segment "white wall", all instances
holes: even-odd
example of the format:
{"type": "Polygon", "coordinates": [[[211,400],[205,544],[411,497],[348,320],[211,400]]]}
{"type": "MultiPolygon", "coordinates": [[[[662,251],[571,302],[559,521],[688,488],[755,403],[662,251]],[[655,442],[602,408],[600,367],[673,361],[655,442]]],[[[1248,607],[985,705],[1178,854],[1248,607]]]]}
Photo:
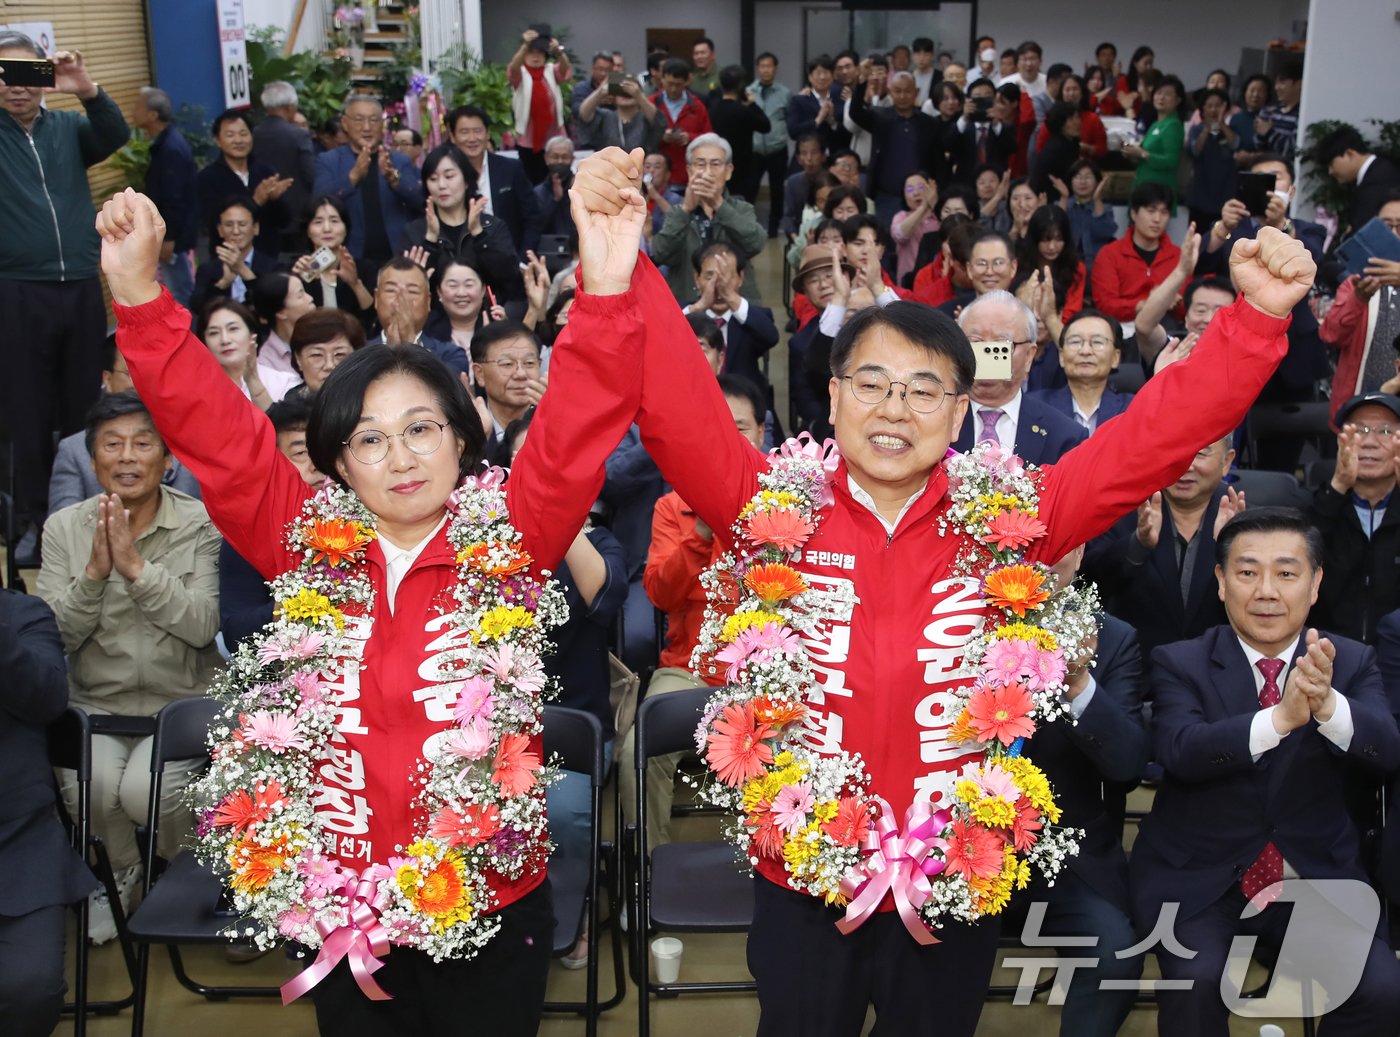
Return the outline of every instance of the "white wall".
{"type": "MultiPolygon", "coordinates": [[[[243,0],[245,26],[249,28],[272,26],[279,28],[285,35],[290,29],[297,4],[292,0],[243,0]]],[[[324,9],[322,0],[309,0],[293,50],[320,49],[324,40],[324,9]]]]}
{"type": "Polygon", "coordinates": [[[504,63],[519,45],[520,33],[531,23],[544,21],[555,27],[567,27],[569,50],[585,63],[598,50],[622,49],[630,72],[644,72],[647,28],[701,28],[714,40],[720,65],[738,61],[740,46],[740,0],[687,0],[683,3],[641,3],[636,0],[528,0],[512,3],[501,0],[488,0],[481,5],[484,45],[487,59],[504,63]]]}
{"type": "Polygon", "coordinates": [[[1393,119],[1400,117],[1400,75],[1396,75],[1395,62],[1400,50],[1400,25],[1394,0],[1312,0],[1304,85],[1300,109],[1300,125],[1327,119],[1346,119],[1364,133],[1375,135],[1365,121],[1370,118],[1393,119]]]}

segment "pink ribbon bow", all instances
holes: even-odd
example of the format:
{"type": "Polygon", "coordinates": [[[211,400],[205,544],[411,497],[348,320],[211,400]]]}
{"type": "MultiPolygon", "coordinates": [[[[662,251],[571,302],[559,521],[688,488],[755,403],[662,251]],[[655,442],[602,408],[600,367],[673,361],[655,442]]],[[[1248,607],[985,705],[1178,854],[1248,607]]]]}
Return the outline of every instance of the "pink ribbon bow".
{"type": "Polygon", "coordinates": [[[359,877],[352,874],[345,887],[355,886],[349,906],[347,923],[339,927],[317,922],[323,938],[321,950],[313,964],[280,988],[284,1006],[308,992],[326,977],[342,959],[348,957],[353,976],[362,992],[371,999],[380,1001],[393,999],[373,980],[373,974],[386,964],[382,959],[390,950],[389,935],[379,921],[379,912],[389,905],[387,895],[377,892],[377,878],[359,877]]]}
{"type": "Polygon", "coordinates": [[[819,445],[808,432],[804,431],[786,441],[778,449],[779,456],[786,459],[795,459],[804,458],[819,461],[824,469],[825,476],[822,488],[822,506],[827,507],[834,503],[834,495],[830,487],[831,481],[839,466],[840,456],[835,441],[829,438],[819,445]]]}
{"type": "Polygon", "coordinates": [[[850,900],[845,916],[835,924],[843,934],[849,934],[862,925],[874,914],[887,893],[892,895],[899,915],[909,933],[923,946],[939,943],[922,920],[919,910],[931,895],[930,878],[944,871],[944,861],[933,857],[933,850],[946,848],[947,842],[937,837],[950,822],[951,814],[945,809],[934,811],[928,802],[915,802],[906,810],[903,834],[896,827],[892,809],[882,797],[875,797],[880,813],[862,848],[870,854],[842,880],[841,890],[850,900]]]}

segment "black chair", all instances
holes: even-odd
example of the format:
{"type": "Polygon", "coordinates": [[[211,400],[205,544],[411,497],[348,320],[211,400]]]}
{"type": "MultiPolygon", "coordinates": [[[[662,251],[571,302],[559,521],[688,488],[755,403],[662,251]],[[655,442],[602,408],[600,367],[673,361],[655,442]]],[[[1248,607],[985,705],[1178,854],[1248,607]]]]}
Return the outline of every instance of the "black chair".
{"type": "Polygon", "coordinates": [[[1146,381],[1146,375],[1140,363],[1125,361],[1110,374],[1108,383],[1111,388],[1121,393],[1133,394],[1142,389],[1146,381]]]}
{"type": "MultiPolygon", "coordinates": [[[[735,847],[727,841],[675,842],[648,849],[645,822],[637,824],[635,839],[636,909],[632,915],[632,965],[639,992],[639,1037],[650,1037],[650,995],[674,996],[682,993],[755,991],[754,980],[662,983],[652,982],[647,941],[650,930],[717,933],[747,932],[753,920],[753,877],[739,866],[735,847]]],[[[693,749],[696,724],[714,688],[702,687],[643,699],[636,718],[634,766],[637,772],[637,819],[647,818],[646,766],[651,757],[693,749]]]]}
{"type": "Polygon", "coordinates": [[[133,1037],[139,1037],[144,1028],[150,944],[165,944],[176,979],[188,989],[214,1002],[234,997],[279,997],[280,987],[212,986],[193,981],[186,973],[179,950],[179,944],[227,944],[226,930],[237,923],[236,917],[220,906],[226,884],[198,861],[192,851],[181,851],[154,879],[161,863],[157,855],[161,792],[165,767],[170,762],[208,758],[205,735],[223,707],[212,699],[198,698],[173,701],[157,715],[151,758],[151,781],[146,830],[146,875],[143,900],[129,920],[130,932],[137,942],[133,1037]]]}
{"type": "Polygon", "coordinates": [[[1264,470],[1238,469],[1227,476],[1227,482],[1246,496],[1247,504],[1254,507],[1269,506],[1289,507],[1302,509],[1308,506],[1309,496],[1298,483],[1296,478],[1290,473],[1264,470]]]}
{"type": "Polygon", "coordinates": [[[101,838],[93,834],[91,826],[92,734],[97,733],[143,736],[153,733],[154,721],[148,718],[116,716],[90,716],[79,707],[71,706],[47,730],[49,762],[56,769],[74,771],[78,792],[77,817],[69,815],[61,795],[57,799],[74,849],[88,861],[107,895],[117,929],[119,945],[133,990],[121,999],[88,1001],[89,933],[90,904],[86,896],[75,905],[77,921],[74,949],[74,1001],[63,1004],[62,1013],[74,1015],[74,1037],[81,1037],[86,1031],[86,1017],[89,1012],[106,1015],[114,1014],[135,1003],[136,953],[108,854],[101,838]]]}
{"type": "Polygon", "coordinates": [[[1313,491],[1331,482],[1336,466],[1336,458],[1320,458],[1308,462],[1305,466],[1305,474],[1304,485],[1309,491],[1313,491]]]}
{"type": "Polygon", "coordinates": [[[1330,424],[1330,405],[1328,401],[1260,403],[1250,409],[1245,421],[1245,451],[1252,464],[1259,457],[1258,445],[1262,441],[1274,438],[1300,439],[1312,442],[1320,455],[1326,453],[1326,447],[1332,436],[1330,424]]]}
{"type": "Polygon", "coordinates": [[[609,765],[604,756],[605,739],[600,721],[590,713],[558,706],[545,706],[543,739],[546,756],[559,755],[562,768],[589,775],[591,788],[590,851],[588,862],[555,859],[548,865],[556,920],[553,949],[555,958],[567,954],[585,932],[590,935],[591,944],[586,970],[586,1002],[545,1002],[545,1012],[577,1012],[585,1017],[587,1037],[596,1036],[599,1013],[620,1003],[626,993],[621,936],[616,916],[618,902],[610,877],[616,874],[616,849],[601,839],[601,796],[609,765]],[[608,895],[610,941],[614,970],[614,995],[605,1003],[599,1003],[599,941],[599,896],[606,888],[608,895]],[[600,881],[604,861],[608,862],[609,883],[600,881]]]}

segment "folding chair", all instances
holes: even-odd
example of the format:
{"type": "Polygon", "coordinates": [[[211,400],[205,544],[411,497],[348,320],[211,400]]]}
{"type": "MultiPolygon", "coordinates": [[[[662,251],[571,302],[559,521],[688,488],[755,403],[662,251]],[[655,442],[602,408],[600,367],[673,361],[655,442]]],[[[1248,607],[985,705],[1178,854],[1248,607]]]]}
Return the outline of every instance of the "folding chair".
{"type": "Polygon", "coordinates": [[[1227,481],[1246,496],[1248,504],[1255,507],[1266,506],[1278,506],[1304,509],[1308,504],[1308,495],[1299,485],[1297,480],[1291,473],[1264,470],[1240,469],[1231,473],[1227,481]]]}
{"type": "Polygon", "coordinates": [[[553,860],[549,867],[556,922],[553,949],[554,957],[566,955],[586,932],[592,941],[586,968],[586,1002],[546,1002],[544,1009],[551,1012],[577,1012],[585,1017],[587,1037],[596,1036],[599,1013],[620,1003],[625,993],[622,942],[616,915],[618,902],[611,881],[605,885],[599,878],[605,860],[609,861],[609,878],[616,873],[616,847],[604,844],[601,837],[601,796],[608,772],[602,724],[590,713],[558,706],[544,707],[544,749],[547,756],[559,755],[564,769],[589,774],[591,787],[590,854],[587,862],[553,860]],[[604,888],[608,894],[610,940],[614,970],[614,993],[607,1003],[598,1003],[599,897],[604,888]]]}
{"type": "MultiPolygon", "coordinates": [[[[635,827],[637,908],[632,917],[632,965],[639,992],[639,1037],[650,1037],[650,995],[674,996],[682,993],[756,991],[754,980],[656,983],[651,980],[647,941],[650,930],[718,933],[747,932],[753,917],[753,878],[739,866],[735,849],[728,841],[672,842],[649,851],[644,820],[635,827]]],[[[636,718],[634,764],[637,774],[637,818],[647,818],[646,768],[649,758],[693,748],[695,727],[714,688],[702,687],[643,699],[636,718]]]]}
{"type": "Polygon", "coordinates": [[[226,932],[237,920],[219,909],[225,883],[205,868],[190,850],[182,851],[163,869],[158,882],[153,879],[160,863],[157,854],[161,793],[165,767],[171,762],[209,758],[205,741],[208,728],[222,710],[213,699],[196,698],[173,701],[158,713],[151,755],[151,782],[146,831],[146,873],[143,899],[129,921],[130,932],[137,942],[133,1037],[139,1037],[143,1031],[151,944],[166,944],[174,974],[181,985],[213,1002],[235,997],[280,997],[280,987],[212,986],[199,983],[186,974],[178,944],[227,944],[226,932]]]}
{"type": "Polygon", "coordinates": [[[1302,438],[1311,441],[1321,455],[1331,437],[1329,401],[1306,402],[1260,403],[1251,408],[1245,421],[1245,437],[1247,453],[1251,461],[1258,457],[1258,445],[1261,441],[1276,437],[1302,438]]]}
{"type": "Polygon", "coordinates": [[[71,706],[49,728],[47,733],[49,762],[53,768],[74,771],[78,789],[77,817],[70,816],[60,795],[57,802],[69,828],[72,846],[87,862],[91,854],[91,864],[107,895],[116,924],[119,944],[134,989],[121,999],[88,1001],[88,971],[90,950],[88,943],[90,905],[86,896],[76,904],[77,923],[74,950],[74,1001],[63,1005],[62,1012],[74,1015],[74,1037],[84,1037],[88,1012],[107,1015],[114,1014],[133,1004],[136,966],[135,952],[109,858],[102,840],[91,832],[92,734],[99,733],[144,736],[153,732],[154,723],[151,719],[116,716],[90,716],[79,707],[71,706]]]}

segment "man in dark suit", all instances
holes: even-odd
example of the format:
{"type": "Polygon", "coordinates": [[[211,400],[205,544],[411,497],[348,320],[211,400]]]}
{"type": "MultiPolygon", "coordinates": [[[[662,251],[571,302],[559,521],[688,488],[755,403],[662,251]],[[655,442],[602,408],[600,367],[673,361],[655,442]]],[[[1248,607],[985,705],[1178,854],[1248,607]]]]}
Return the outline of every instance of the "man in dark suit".
{"type": "MultiPolygon", "coordinates": [[[[1102,980],[1135,981],[1141,973],[1142,953],[1116,956],[1137,942],[1130,918],[1126,857],[1122,847],[1124,796],[1137,785],[1148,759],[1149,737],[1143,721],[1143,661],[1133,629],[1110,615],[1101,616],[1092,670],[1087,656],[1066,675],[1072,723],[1060,721],[1039,725],[1026,753],[1048,776],[1062,811],[1062,824],[1085,831],[1079,849],[1053,886],[1036,885],[1020,905],[1044,904],[1044,918],[1038,929],[1041,936],[1097,937],[1092,948],[1068,943],[1062,950],[1066,956],[1097,957],[1096,967],[1075,970],[1061,1014],[1061,1037],[1114,1037],[1137,996],[1134,989],[1100,990],[1102,980]]],[[[1073,579],[1083,552],[1082,546],[1054,567],[1061,581],[1073,579]]],[[[1007,919],[1004,931],[1013,932],[1019,924],[1020,910],[1007,919]]]]}
{"type": "Polygon", "coordinates": [[[150,138],[150,160],[145,177],[145,192],[161,213],[166,222],[166,236],[162,246],[159,271],[162,280],[178,303],[188,307],[193,285],[192,254],[196,245],[199,228],[196,167],[191,147],[181,132],[173,123],[174,115],[172,102],[166,92],[143,86],[133,113],[133,123],[150,138]]]}
{"type": "Polygon", "coordinates": [[[1349,217],[1350,229],[1353,233],[1376,216],[1387,196],[1400,186],[1400,169],[1387,157],[1376,154],[1359,132],[1350,126],[1341,126],[1327,135],[1317,144],[1317,162],[1325,166],[1330,176],[1341,185],[1356,185],[1349,217]]]}
{"type": "Polygon", "coordinates": [[[975,380],[970,390],[971,406],[953,448],[965,452],[977,443],[990,440],[1012,448],[1026,463],[1052,464],[1088,437],[1087,431],[1069,417],[1022,391],[1035,355],[1036,326],[1034,316],[1022,302],[1008,292],[996,289],[982,294],[964,308],[958,322],[971,342],[1004,341],[1012,342],[1012,377],[1007,380],[975,380]]]}
{"type": "Polygon", "coordinates": [[[1202,449],[1179,479],[1154,495],[1092,546],[1086,572],[1099,586],[1108,611],[1135,627],[1145,655],[1160,645],[1193,638],[1227,621],[1214,574],[1216,533],[1244,504],[1244,498],[1222,483],[1236,455],[1229,436],[1202,449]]]}
{"type": "Polygon", "coordinates": [[[956,122],[956,134],[952,155],[955,167],[954,174],[956,181],[970,186],[974,186],[978,170],[988,165],[1007,170],[1017,147],[1016,125],[992,118],[997,89],[991,80],[982,78],[969,85],[963,116],[956,122]]]}
{"type": "Polygon", "coordinates": [[[748,301],[740,293],[747,271],[747,264],[731,245],[716,241],[691,255],[699,299],[684,308],[685,313],[701,313],[711,318],[718,327],[725,343],[722,371],[748,379],[766,393],[770,409],[772,390],[760,366],[760,361],[777,342],[779,337],[771,309],[748,301]]]}
{"type": "Polygon", "coordinates": [[[871,134],[873,146],[867,174],[871,192],[876,204],[876,214],[883,228],[889,228],[894,216],[904,210],[904,181],[912,174],[922,172],[926,175],[938,176],[944,172],[943,132],[938,120],[918,109],[918,85],[910,72],[895,72],[890,79],[889,92],[892,103],[889,107],[869,107],[866,102],[864,84],[858,84],[852,91],[848,113],[852,121],[871,134]]]}
{"type": "Polygon", "coordinates": [[[538,249],[540,234],[540,215],[532,185],[520,163],[487,150],[490,143],[489,120],[485,111],[473,105],[463,105],[452,110],[448,117],[448,124],[453,141],[466,156],[477,174],[479,193],[488,200],[486,212],[504,221],[510,232],[519,260],[525,261],[525,252],[538,249]]]}
{"type": "Polygon", "coordinates": [[[316,153],[308,130],[295,124],[298,100],[296,90],[291,84],[281,81],[273,81],[264,86],[260,99],[266,115],[253,131],[254,153],[260,161],[272,167],[280,177],[291,179],[292,183],[283,197],[291,218],[289,225],[283,229],[282,248],[288,252],[301,252],[304,240],[303,227],[310,215],[306,210],[316,176],[316,153]]]}
{"type": "Polygon", "coordinates": [[[1159,1033],[1165,1037],[1226,1037],[1230,1016],[1221,994],[1221,979],[1230,962],[1233,937],[1248,933],[1282,945],[1276,979],[1289,973],[1301,943],[1342,957],[1350,947],[1366,951],[1364,969],[1352,995],[1316,1001],[1327,1010],[1322,1033],[1368,1035],[1392,1031],[1400,1005],[1400,965],[1382,938],[1340,912],[1308,910],[1309,932],[1286,934],[1290,913],[1271,904],[1292,885],[1283,879],[1366,881],[1357,827],[1348,809],[1344,786],[1352,775],[1381,778],[1400,764],[1400,732],[1386,700],[1372,649],[1351,640],[1325,637],[1304,625],[1322,579],[1320,534],[1294,509],[1249,509],[1225,524],[1217,538],[1217,577],[1229,624],[1154,652],[1151,681],[1156,758],[1166,773],[1134,845],[1129,869],[1136,924],[1143,934],[1157,926],[1165,905],[1175,905],[1174,941],[1164,940],[1155,948],[1164,980],[1192,980],[1189,990],[1159,990],[1159,1033]]]}
{"type": "Polygon", "coordinates": [[[368,258],[381,265],[392,256],[408,222],[423,213],[424,202],[418,170],[407,157],[382,145],[382,107],[376,99],[367,95],[352,95],[343,108],[342,124],[350,142],[317,157],[313,195],[332,194],[344,201],[350,216],[347,248],[357,260],[368,258]]]}
{"type": "Polygon", "coordinates": [[[822,54],[810,60],[807,66],[807,87],[789,98],[786,113],[786,121],[789,133],[795,140],[809,132],[816,132],[828,154],[840,149],[849,147],[850,134],[842,124],[842,86],[834,81],[834,63],[828,55],[822,54]]]}
{"type": "Polygon", "coordinates": [[[259,240],[259,221],[252,202],[240,197],[228,201],[218,215],[215,239],[209,243],[214,257],[200,265],[196,273],[189,305],[196,318],[211,299],[225,297],[244,302],[253,283],[257,277],[274,271],[277,267],[277,255],[262,250],[259,240]]]}
{"type": "Polygon", "coordinates": [[[46,1037],[58,1026],[64,990],[64,943],[67,906],[87,896],[97,884],[70,845],[55,812],[55,788],[47,752],[46,728],[66,710],[69,691],[61,636],[52,612],[41,599],[9,590],[0,590],[0,779],[7,799],[0,815],[0,873],[7,877],[0,889],[0,1004],[4,1011],[5,1032],[16,1037],[46,1037]]]}
{"type": "Polygon", "coordinates": [[[1045,364],[1067,382],[1057,387],[1033,390],[1033,395],[1074,420],[1092,434],[1106,422],[1124,411],[1131,399],[1131,394],[1117,392],[1110,384],[1110,377],[1120,366],[1122,358],[1122,333],[1120,324],[1096,309],[1086,308],[1065,323],[1052,358],[1045,364]]]}

